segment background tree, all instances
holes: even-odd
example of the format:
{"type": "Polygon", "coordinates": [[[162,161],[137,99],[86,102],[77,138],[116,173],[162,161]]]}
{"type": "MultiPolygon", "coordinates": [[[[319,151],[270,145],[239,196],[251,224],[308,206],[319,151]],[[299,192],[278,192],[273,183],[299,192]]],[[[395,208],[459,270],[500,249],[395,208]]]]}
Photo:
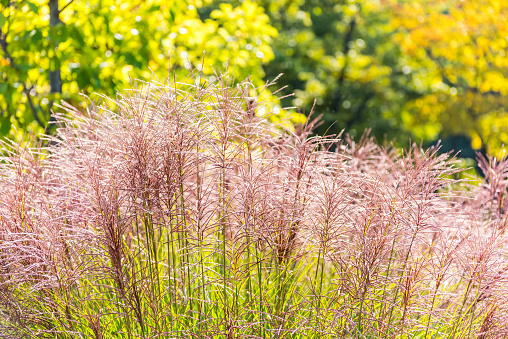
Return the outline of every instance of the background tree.
{"type": "Polygon", "coordinates": [[[508,74],[508,2],[496,0],[466,1],[440,1],[434,0],[425,2],[405,1],[385,1],[393,10],[392,25],[399,28],[394,41],[401,46],[411,79],[412,87],[421,94],[419,98],[408,102],[404,107],[401,115],[404,125],[414,133],[415,137],[430,140],[444,137],[454,149],[472,149],[490,148],[492,152],[499,151],[502,145],[508,145],[508,120],[506,95],[508,91],[508,82],[506,78],[508,74]]]}
{"type": "Polygon", "coordinates": [[[213,68],[223,70],[229,63],[229,69],[239,80],[249,76],[257,86],[284,73],[277,86],[288,85],[282,93],[296,95],[282,100],[281,104],[273,97],[275,111],[282,106],[296,106],[309,113],[316,99],[315,112],[325,117],[317,133],[337,133],[344,129],[354,137],[370,127],[379,141],[396,139],[404,146],[409,138],[430,143],[444,138],[445,150],[463,149],[463,156],[474,157],[474,150],[491,148],[494,152],[508,142],[507,90],[508,4],[498,0],[465,1],[345,0],[207,0],[143,1],[89,0],[0,0],[0,135],[7,135],[13,124],[19,129],[40,131],[47,128],[53,102],[63,99],[78,105],[80,91],[89,94],[96,92],[111,96],[135,79],[167,78],[169,65],[178,73],[190,67],[200,68],[204,50],[207,54],[203,72],[209,82],[215,79],[213,68]]]}
{"type": "Polygon", "coordinates": [[[231,62],[230,70],[238,78],[252,77],[255,84],[262,85],[264,76],[262,64],[274,58],[269,42],[278,32],[269,24],[269,19],[263,12],[263,8],[250,1],[238,2],[234,5],[224,4],[213,10],[206,20],[201,20],[197,12],[197,7],[203,5],[200,1],[175,0],[170,2],[161,0],[137,1],[93,0],[89,1],[73,0],[68,1],[2,0],[0,11],[0,110],[1,114],[0,135],[9,134],[12,123],[21,129],[39,131],[47,129],[53,102],[63,99],[76,106],[80,102],[79,93],[89,94],[96,92],[111,96],[130,83],[132,79],[167,78],[170,59],[173,67],[177,72],[192,67],[201,67],[203,52],[207,52],[204,73],[210,81],[214,79],[212,67],[222,71],[227,64],[231,62]]]}
{"type": "Polygon", "coordinates": [[[273,43],[275,58],[264,67],[268,77],[284,72],[283,81],[289,84],[288,91],[297,93],[291,102],[309,113],[315,99],[316,103],[315,112],[324,115],[325,124],[320,127],[319,131],[337,133],[344,129],[352,135],[362,134],[365,128],[371,128],[379,140],[385,138],[406,140],[409,133],[400,122],[400,110],[407,101],[420,95],[408,83],[400,48],[392,41],[396,30],[391,23],[390,9],[375,1],[331,1],[263,0],[264,5],[273,25],[279,32],[273,43]]]}

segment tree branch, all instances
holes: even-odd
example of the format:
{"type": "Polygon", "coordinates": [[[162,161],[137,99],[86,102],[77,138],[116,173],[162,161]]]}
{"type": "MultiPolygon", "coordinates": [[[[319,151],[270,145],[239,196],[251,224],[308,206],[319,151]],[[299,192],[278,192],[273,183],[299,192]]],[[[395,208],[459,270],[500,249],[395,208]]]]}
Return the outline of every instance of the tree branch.
{"type": "Polygon", "coordinates": [[[60,14],[62,12],[70,5],[74,2],[74,0],[70,0],[66,5],[62,7],[63,8],[59,10],[60,14]]]}
{"type": "Polygon", "coordinates": [[[27,97],[28,102],[30,107],[32,111],[32,114],[37,122],[41,127],[45,129],[46,127],[42,121],[40,119],[37,113],[37,109],[36,109],[30,96],[30,90],[27,88],[25,83],[23,83],[23,86],[24,92],[27,97]]]}
{"type": "MultiPolygon", "coordinates": [[[[23,91],[27,97],[28,103],[34,117],[37,122],[42,128],[46,127],[42,121],[40,119],[38,115],[37,109],[36,109],[30,96],[30,91],[26,83],[22,81],[23,91]]],[[[12,57],[7,48],[8,44],[5,37],[4,37],[1,28],[0,30],[0,45],[5,55],[9,60],[9,61],[13,68],[17,71],[19,77],[19,74],[20,71],[18,66],[14,61],[12,57]]]]}
{"type": "Polygon", "coordinates": [[[345,57],[345,63],[341,71],[338,81],[339,86],[342,86],[345,77],[345,73],[348,63],[349,59],[348,55],[350,50],[349,42],[351,42],[352,38],[353,32],[356,26],[356,19],[354,16],[353,19],[350,21],[348,30],[344,38],[343,43],[343,53],[345,57]]]}

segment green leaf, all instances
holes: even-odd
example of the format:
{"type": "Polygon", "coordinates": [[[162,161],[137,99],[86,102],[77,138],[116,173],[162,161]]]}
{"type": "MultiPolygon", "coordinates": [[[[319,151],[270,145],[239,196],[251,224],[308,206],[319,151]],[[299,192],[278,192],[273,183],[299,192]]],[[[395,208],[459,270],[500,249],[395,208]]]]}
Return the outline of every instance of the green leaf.
{"type": "Polygon", "coordinates": [[[139,69],[140,67],[141,69],[141,63],[138,61],[133,53],[128,52],[124,54],[125,61],[126,63],[135,67],[139,69]]]}
{"type": "Polygon", "coordinates": [[[149,8],[147,12],[150,13],[156,12],[160,11],[160,5],[151,5],[153,6],[149,8]]]}
{"type": "Polygon", "coordinates": [[[31,69],[32,69],[32,66],[31,65],[23,64],[19,64],[18,63],[17,68],[20,70],[26,73],[27,72],[31,69]]]}
{"type": "Polygon", "coordinates": [[[7,19],[0,11],[0,27],[2,27],[5,23],[7,20],[7,19]]]}
{"type": "Polygon", "coordinates": [[[3,98],[7,104],[7,109],[9,113],[10,106],[11,108],[13,101],[13,92],[12,88],[9,88],[7,84],[3,84],[5,85],[5,89],[0,90],[0,93],[3,98]]]}
{"type": "Polygon", "coordinates": [[[35,34],[32,37],[32,44],[39,42],[43,37],[42,32],[39,30],[37,30],[35,34]]]}
{"type": "Polygon", "coordinates": [[[78,87],[82,90],[87,86],[90,84],[90,75],[86,70],[82,69],[76,69],[75,71],[77,75],[77,81],[78,87]]]}
{"type": "Polygon", "coordinates": [[[4,117],[2,120],[0,128],[0,135],[5,136],[10,132],[12,124],[10,118],[9,114],[8,116],[4,117]]]}
{"type": "Polygon", "coordinates": [[[57,44],[61,43],[67,40],[69,36],[69,30],[67,26],[61,23],[58,24],[51,29],[49,33],[49,37],[54,40],[57,44]]]}
{"type": "Polygon", "coordinates": [[[30,2],[27,2],[27,3],[31,10],[37,14],[38,14],[39,7],[35,4],[30,2]]]}
{"type": "Polygon", "coordinates": [[[83,36],[81,30],[77,27],[73,27],[75,28],[71,30],[70,35],[75,41],[75,43],[77,46],[81,46],[85,45],[85,40],[84,42],[83,36]]]}

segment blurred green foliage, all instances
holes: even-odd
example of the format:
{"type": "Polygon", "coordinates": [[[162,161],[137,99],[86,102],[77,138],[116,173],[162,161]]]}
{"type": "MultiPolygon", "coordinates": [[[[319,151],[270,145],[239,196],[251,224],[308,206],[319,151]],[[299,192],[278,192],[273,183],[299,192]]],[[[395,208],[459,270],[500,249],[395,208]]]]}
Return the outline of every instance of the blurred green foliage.
{"type": "Polygon", "coordinates": [[[108,0],[2,0],[0,10],[0,135],[12,134],[12,124],[22,130],[41,131],[47,127],[53,102],[63,99],[74,105],[81,104],[80,91],[87,95],[96,92],[110,96],[131,85],[131,79],[167,78],[169,67],[182,74],[190,67],[201,69],[204,50],[207,54],[203,71],[208,81],[213,81],[215,72],[228,68],[239,79],[251,76],[257,86],[284,73],[277,86],[287,85],[282,94],[296,94],[278,102],[268,91],[269,100],[274,100],[275,109],[286,106],[297,106],[307,114],[314,107],[315,114],[322,114],[325,120],[317,132],[339,133],[343,129],[355,136],[370,128],[379,141],[396,139],[404,145],[409,138],[431,142],[442,137],[445,148],[463,149],[466,156],[474,156],[474,149],[497,151],[508,142],[507,90],[508,3],[498,0],[467,1],[415,0],[263,0],[256,1],[180,0],[121,1],[108,0]]]}
{"type": "Polygon", "coordinates": [[[385,137],[389,139],[408,137],[406,132],[400,122],[400,113],[403,105],[417,95],[411,87],[407,86],[406,77],[402,70],[400,47],[393,43],[394,28],[390,24],[390,10],[378,2],[369,0],[349,1],[323,1],[319,0],[299,1],[286,1],[283,7],[280,0],[265,0],[264,4],[274,26],[278,29],[279,33],[274,42],[275,58],[266,67],[268,77],[282,72],[286,75],[282,78],[291,84],[288,90],[296,92],[292,103],[309,113],[316,100],[314,111],[319,114],[323,114],[325,123],[320,127],[320,132],[339,133],[343,128],[353,135],[362,134],[365,128],[371,128],[378,139],[385,137]]]}
{"type": "Polygon", "coordinates": [[[261,65],[274,57],[269,44],[277,32],[269,23],[269,19],[255,2],[244,1],[235,5],[224,4],[212,11],[206,20],[201,20],[196,9],[204,4],[199,1],[172,0],[136,1],[93,0],[85,1],[3,0],[0,17],[2,54],[0,60],[0,107],[2,118],[0,133],[6,135],[14,124],[21,129],[40,131],[49,125],[51,103],[63,99],[76,106],[81,102],[80,91],[87,95],[96,92],[114,97],[117,91],[130,86],[133,79],[149,80],[155,76],[164,81],[168,76],[169,62],[177,73],[191,67],[201,67],[203,52],[207,51],[204,73],[213,77],[214,69],[223,70],[228,62],[236,64],[229,69],[237,78],[250,76],[257,85],[263,84],[264,73],[261,65]],[[52,1],[59,7],[55,12],[50,10],[52,1]],[[247,44],[254,44],[256,49],[246,49],[247,44]],[[60,86],[54,80],[52,76],[59,76],[60,86]]]}

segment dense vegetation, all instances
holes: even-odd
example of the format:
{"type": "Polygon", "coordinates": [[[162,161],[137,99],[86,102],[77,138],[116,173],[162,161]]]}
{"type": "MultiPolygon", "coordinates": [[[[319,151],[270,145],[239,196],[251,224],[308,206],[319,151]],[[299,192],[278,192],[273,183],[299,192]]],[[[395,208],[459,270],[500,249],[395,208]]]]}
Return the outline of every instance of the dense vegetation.
{"type": "Polygon", "coordinates": [[[146,1],[88,0],[0,0],[0,138],[0,197],[0,338],[505,338],[508,334],[507,211],[508,165],[503,148],[507,142],[508,2],[496,0],[467,1],[343,0],[150,0],[146,1]],[[461,156],[476,158],[481,176],[468,179],[450,150],[462,150],[461,156]]]}
{"type": "MultiPolygon", "coordinates": [[[[508,2],[498,0],[465,1],[455,0],[410,1],[400,0],[271,0],[254,1],[186,0],[160,1],[72,0],[1,0],[0,8],[0,134],[14,136],[13,125],[19,130],[47,131],[53,102],[64,99],[78,106],[80,90],[89,96],[93,91],[113,97],[117,91],[130,87],[130,79],[166,79],[169,63],[181,75],[202,64],[203,50],[208,54],[204,74],[213,79],[214,69],[223,69],[228,62],[231,72],[240,80],[249,77],[259,86],[285,72],[279,83],[288,86],[284,94],[295,93],[295,97],[273,103],[277,107],[298,106],[308,114],[316,99],[315,112],[324,114],[324,124],[317,128],[318,133],[337,133],[343,129],[352,135],[360,136],[365,128],[370,128],[379,141],[397,139],[400,145],[406,145],[408,138],[430,142],[442,137],[446,149],[463,150],[462,155],[474,158],[474,149],[497,151],[508,142],[508,125],[506,116],[508,24],[508,2]]],[[[281,109],[280,115],[286,117],[288,112],[281,109]]]]}
{"type": "Polygon", "coordinates": [[[0,186],[0,338],[456,338],[499,338],[507,336],[507,271],[506,234],[508,162],[480,157],[479,163],[486,177],[473,185],[456,179],[455,160],[433,148],[425,151],[414,144],[405,152],[375,144],[367,135],[356,142],[347,136],[312,137],[317,119],[295,127],[269,122],[271,113],[257,97],[264,90],[245,80],[236,86],[230,76],[217,75],[218,81],[210,85],[195,71],[193,81],[180,83],[135,82],[135,88],[101,104],[87,102],[84,110],[65,106],[56,118],[59,128],[42,143],[4,142],[0,186]]]}

